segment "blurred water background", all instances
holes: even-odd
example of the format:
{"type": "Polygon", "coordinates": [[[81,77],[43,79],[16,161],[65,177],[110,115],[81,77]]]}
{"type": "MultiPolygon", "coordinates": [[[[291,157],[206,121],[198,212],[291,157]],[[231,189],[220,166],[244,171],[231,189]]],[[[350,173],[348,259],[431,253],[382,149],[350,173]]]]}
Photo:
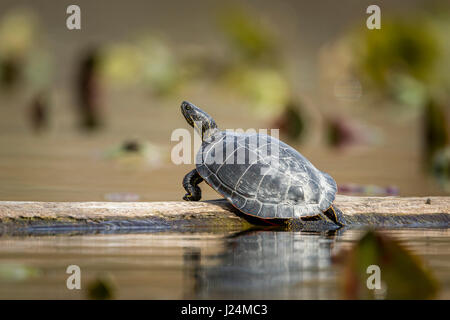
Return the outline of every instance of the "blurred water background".
{"type": "MultiPolygon", "coordinates": [[[[142,200],[179,200],[183,194],[181,178],[193,165],[174,165],[170,160],[170,150],[177,143],[169,141],[173,129],[189,127],[178,110],[181,100],[188,100],[209,111],[221,128],[281,129],[281,138],[294,146],[321,169],[331,174],[346,192],[354,190],[353,184],[364,186],[360,192],[376,194],[386,191],[403,195],[444,195],[448,190],[448,131],[448,43],[446,36],[450,23],[443,3],[423,1],[399,1],[382,4],[382,30],[367,30],[366,23],[368,1],[322,1],[315,3],[291,1],[275,4],[270,1],[246,2],[227,5],[211,1],[169,2],[135,1],[131,4],[120,1],[81,2],[82,30],[68,30],[65,25],[67,1],[2,1],[0,5],[2,42],[0,46],[3,84],[0,100],[0,196],[3,200],[79,201],[102,200],[110,194],[135,194],[142,200]],[[424,159],[435,156],[435,148],[441,156],[438,178],[433,178],[432,170],[424,169],[424,159]],[[113,151],[130,142],[151,147],[133,156],[113,151]],[[431,98],[439,108],[426,109],[431,98]]],[[[216,197],[209,188],[205,188],[205,198],[216,197]]]]}
{"type": "MultiPolygon", "coordinates": [[[[282,1],[245,1],[229,3],[203,0],[187,1],[76,1],[81,9],[81,30],[67,30],[66,24],[68,1],[23,1],[1,0],[0,8],[0,200],[71,201],[150,201],[181,200],[184,193],[180,180],[194,165],[176,165],[171,162],[171,134],[175,128],[189,128],[178,108],[182,100],[190,101],[210,113],[221,128],[280,129],[281,139],[294,146],[320,169],[331,174],[344,194],[417,196],[448,195],[450,191],[449,111],[450,7],[443,1],[282,1]],[[381,30],[368,30],[366,9],[371,3],[381,6],[381,30]]],[[[74,292],[54,290],[65,275],[54,275],[53,271],[74,260],[86,263],[89,273],[109,268],[123,287],[118,296],[143,298],[230,297],[226,286],[241,283],[245,288],[231,297],[298,298],[341,298],[335,286],[336,274],[328,269],[330,250],[315,262],[324,264],[325,271],[312,274],[313,282],[321,280],[323,285],[302,287],[297,258],[283,257],[281,251],[263,253],[257,249],[252,262],[241,260],[241,253],[229,248],[223,235],[207,233],[192,235],[170,233],[166,235],[96,235],[29,237],[1,237],[0,261],[5,264],[29,265],[44,270],[45,277],[25,281],[23,285],[2,286],[0,297],[72,297],[74,292]],[[269,276],[291,284],[268,296],[237,278],[238,273],[275,256],[289,265],[269,276]],[[207,278],[199,289],[186,289],[182,283],[183,273],[193,262],[202,265],[201,277],[207,278]],[[229,258],[239,271],[229,270],[230,279],[225,279],[208,264],[226,265],[229,258]],[[153,265],[160,258],[162,265],[153,265]]],[[[448,298],[448,231],[405,231],[392,232],[432,266],[445,289],[440,297],[448,298]]],[[[255,237],[238,237],[259,246],[281,243],[279,248],[292,248],[296,245],[328,240],[322,236],[297,233],[264,233],[255,237]]],[[[211,188],[203,187],[203,199],[215,199],[217,195],[211,188]]],[[[257,279],[255,285],[270,287],[270,278],[257,279]]],[[[360,234],[348,233],[348,239],[355,241],[360,234]]],[[[189,281],[197,277],[188,271],[189,281]]],[[[337,242],[346,242],[346,233],[337,242]]]]}

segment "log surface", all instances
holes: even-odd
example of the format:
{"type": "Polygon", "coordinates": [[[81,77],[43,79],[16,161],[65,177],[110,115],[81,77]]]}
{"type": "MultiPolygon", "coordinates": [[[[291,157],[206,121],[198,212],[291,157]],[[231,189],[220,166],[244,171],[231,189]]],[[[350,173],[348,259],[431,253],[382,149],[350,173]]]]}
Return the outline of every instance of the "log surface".
{"type": "MultiPolygon", "coordinates": [[[[237,226],[243,226],[249,223],[238,216],[226,200],[212,200],[214,201],[196,202],[175,201],[171,202],[34,202],[12,201],[0,201],[0,223],[2,227],[18,224],[50,225],[67,224],[93,224],[111,221],[142,221],[152,219],[156,221],[167,222],[182,221],[186,224],[194,225],[200,223],[218,226],[228,225],[237,226]]],[[[338,195],[334,204],[341,209],[349,226],[400,227],[404,226],[427,227],[448,227],[450,222],[450,197],[359,197],[338,195]]]]}

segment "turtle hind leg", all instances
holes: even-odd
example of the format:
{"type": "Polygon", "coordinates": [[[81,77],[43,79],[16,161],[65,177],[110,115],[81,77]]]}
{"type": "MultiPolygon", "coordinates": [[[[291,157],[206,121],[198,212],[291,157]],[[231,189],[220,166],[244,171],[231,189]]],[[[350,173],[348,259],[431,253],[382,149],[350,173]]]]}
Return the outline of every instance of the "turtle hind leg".
{"type": "Polygon", "coordinates": [[[182,183],[184,188],[187,192],[183,199],[187,201],[199,201],[201,198],[201,189],[197,185],[203,181],[203,179],[199,174],[195,168],[194,170],[190,171],[184,178],[182,183]]]}
{"type": "Polygon", "coordinates": [[[319,221],[324,219],[320,216],[322,215],[315,215],[311,216],[301,217],[301,220],[304,221],[319,221]]]}
{"type": "Polygon", "coordinates": [[[325,215],[325,216],[336,224],[342,227],[343,226],[347,223],[346,222],[340,209],[333,205],[331,205],[327,210],[322,213],[325,215]]]}

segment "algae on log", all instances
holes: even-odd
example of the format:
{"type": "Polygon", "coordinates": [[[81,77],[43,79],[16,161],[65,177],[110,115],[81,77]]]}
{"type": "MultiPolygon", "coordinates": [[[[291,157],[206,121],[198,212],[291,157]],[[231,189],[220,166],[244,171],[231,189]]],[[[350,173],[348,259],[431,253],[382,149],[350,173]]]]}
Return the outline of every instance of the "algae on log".
{"type": "MultiPolygon", "coordinates": [[[[132,226],[146,226],[144,222],[153,221],[153,226],[160,224],[168,226],[202,226],[222,228],[245,229],[251,225],[225,200],[212,200],[214,201],[196,202],[175,201],[171,202],[34,202],[0,201],[0,230],[9,226],[40,225],[50,226],[55,225],[61,225],[90,226],[113,222],[116,228],[125,228],[132,226]]],[[[336,206],[340,208],[343,213],[349,227],[448,227],[450,223],[450,197],[358,197],[338,195],[335,201],[336,206]]]]}

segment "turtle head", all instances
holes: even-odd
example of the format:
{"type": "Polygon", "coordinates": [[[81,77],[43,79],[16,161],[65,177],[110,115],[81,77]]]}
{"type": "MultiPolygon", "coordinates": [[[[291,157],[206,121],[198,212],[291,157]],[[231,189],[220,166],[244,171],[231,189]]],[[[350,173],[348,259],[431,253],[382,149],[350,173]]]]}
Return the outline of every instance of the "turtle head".
{"type": "Polygon", "coordinates": [[[193,104],[184,100],[181,105],[181,109],[182,113],[186,120],[201,136],[203,140],[212,135],[217,130],[217,126],[214,120],[205,112],[193,104]]]}

